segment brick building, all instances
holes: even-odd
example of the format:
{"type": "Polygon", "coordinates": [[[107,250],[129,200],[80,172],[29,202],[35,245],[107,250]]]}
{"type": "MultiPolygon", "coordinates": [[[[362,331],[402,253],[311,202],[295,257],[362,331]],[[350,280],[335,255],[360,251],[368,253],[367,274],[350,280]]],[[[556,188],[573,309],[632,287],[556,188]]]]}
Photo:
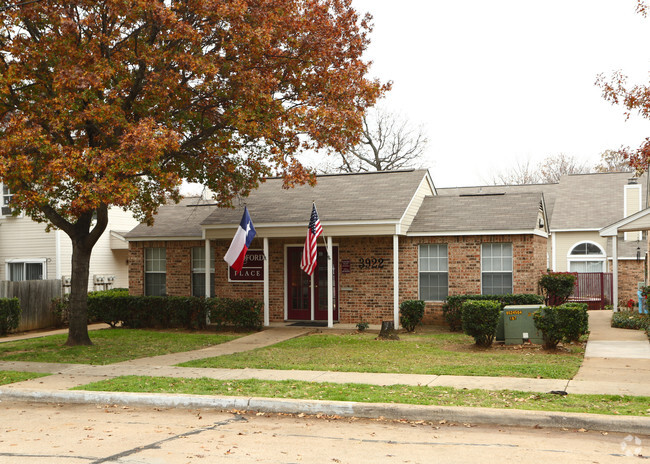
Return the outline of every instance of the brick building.
{"type": "Polygon", "coordinates": [[[229,269],[223,258],[242,216],[244,204],[234,209],[221,209],[200,198],[185,198],[180,204],[162,206],[153,226],[139,225],[129,233],[129,287],[132,294],[203,295],[256,298],[264,302],[265,324],[277,321],[318,321],[350,323],[398,320],[399,303],[407,299],[424,299],[427,303],[426,320],[430,322],[440,317],[440,308],[447,295],[471,293],[537,293],[537,280],[547,268],[548,224],[544,195],[540,192],[466,194],[439,196],[427,170],[401,171],[319,176],[316,187],[303,186],[283,190],[281,179],[268,179],[245,200],[257,233],[249,251],[244,269],[239,274],[229,269]],[[299,268],[312,202],[317,205],[323,229],[316,270],[311,278],[299,268]],[[206,274],[206,260],[211,271],[206,274]]]}

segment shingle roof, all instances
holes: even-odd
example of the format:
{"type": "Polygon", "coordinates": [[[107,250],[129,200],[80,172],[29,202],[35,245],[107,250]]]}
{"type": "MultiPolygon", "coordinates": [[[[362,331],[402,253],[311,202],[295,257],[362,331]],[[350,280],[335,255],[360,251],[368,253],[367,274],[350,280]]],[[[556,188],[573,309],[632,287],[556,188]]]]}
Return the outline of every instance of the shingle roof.
{"type": "MultiPolygon", "coordinates": [[[[391,171],[356,174],[326,175],[318,176],[316,187],[305,185],[287,189],[282,189],[282,179],[276,178],[269,179],[252,192],[248,198],[243,199],[255,224],[307,224],[313,200],[316,204],[319,216],[324,225],[329,222],[397,221],[402,217],[415,193],[426,174],[427,170],[411,170],[407,171],[391,171]]],[[[229,209],[219,208],[203,221],[203,225],[238,224],[241,218],[241,208],[229,209]]]]}
{"type": "MultiPolygon", "coordinates": [[[[568,229],[599,229],[615,222],[625,217],[624,210],[624,187],[633,174],[629,172],[619,172],[615,173],[601,173],[562,176],[555,193],[557,199],[563,199],[556,204],[550,222],[553,229],[557,230],[568,229]]],[[[638,179],[638,183],[642,189],[642,198],[644,202],[646,191],[646,173],[638,179]]]]}
{"type": "Polygon", "coordinates": [[[140,224],[125,235],[126,239],[145,238],[169,237],[188,238],[200,238],[202,235],[202,230],[199,224],[217,207],[208,205],[214,203],[199,197],[185,197],[177,204],[168,204],[160,207],[153,226],[148,226],[145,224],[140,224]]]}
{"type": "Polygon", "coordinates": [[[532,231],[538,229],[538,213],[543,197],[542,193],[509,193],[501,194],[459,195],[455,196],[445,195],[426,197],[408,232],[413,233],[428,233],[507,230],[527,230],[532,231]]]}
{"type": "Polygon", "coordinates": [[[500,193],[509,193],[513,194],[528,193],[543,193],[545,202],[546,212],[550,225],[553,226],[552,218],[553,214],[558,183],[548,183],[544,184],[505,185],[495,185],[445,188],[437,188],[438,195],[448,195],[500,193]]]}

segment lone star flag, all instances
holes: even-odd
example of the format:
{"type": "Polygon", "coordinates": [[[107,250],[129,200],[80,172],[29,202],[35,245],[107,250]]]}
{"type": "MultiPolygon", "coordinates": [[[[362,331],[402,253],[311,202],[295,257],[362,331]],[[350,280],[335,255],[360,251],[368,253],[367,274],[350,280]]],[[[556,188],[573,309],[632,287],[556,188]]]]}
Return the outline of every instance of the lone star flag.
{"type": "Polygon", "coordinates": [[[227,252],[224,257],[224,259],[235,271],[240,272],[243,266],[246,253],[252,241],[256,234],[254,227],[247,209],[245,206],[244,212],[239,227],[227,252]]]}
{"type": "Polygon", "coordinates": [[[313,205],[309,223],[307,235],[304,247],[300,266],[307,274],[312,275],[317,261],[317,239],[322,233],[322,228],[315,205],[314,203],[313,205]]]}

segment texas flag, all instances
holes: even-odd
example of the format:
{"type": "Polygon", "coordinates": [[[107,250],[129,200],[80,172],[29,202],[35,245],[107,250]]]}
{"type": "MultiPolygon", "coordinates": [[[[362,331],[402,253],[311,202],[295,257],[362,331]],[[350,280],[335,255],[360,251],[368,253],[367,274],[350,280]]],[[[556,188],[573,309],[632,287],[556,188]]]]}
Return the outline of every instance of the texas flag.
{"type": "Polygon", "coordinates": [[[249,214],[247,208],[245,207],[241,221],[237,231],[227,252],[224,257],[224,259],[235,271],[240,272],[243,266],[246,253],[252,241],[256,234],[254,227],[249,214]]]}

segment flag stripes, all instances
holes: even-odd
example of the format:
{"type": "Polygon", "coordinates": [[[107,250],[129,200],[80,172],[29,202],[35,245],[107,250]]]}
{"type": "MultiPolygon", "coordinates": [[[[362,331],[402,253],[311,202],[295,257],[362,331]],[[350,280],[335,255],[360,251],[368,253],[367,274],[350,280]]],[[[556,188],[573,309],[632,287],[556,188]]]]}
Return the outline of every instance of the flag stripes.
{"type": "Polygon", "coordinates": [[[308,275],[312,275],[317,262],[317,239],[323,232],[320,220],[318,216],[315,204],[313,204],[305,243],[300,266],[308,275]]]}

